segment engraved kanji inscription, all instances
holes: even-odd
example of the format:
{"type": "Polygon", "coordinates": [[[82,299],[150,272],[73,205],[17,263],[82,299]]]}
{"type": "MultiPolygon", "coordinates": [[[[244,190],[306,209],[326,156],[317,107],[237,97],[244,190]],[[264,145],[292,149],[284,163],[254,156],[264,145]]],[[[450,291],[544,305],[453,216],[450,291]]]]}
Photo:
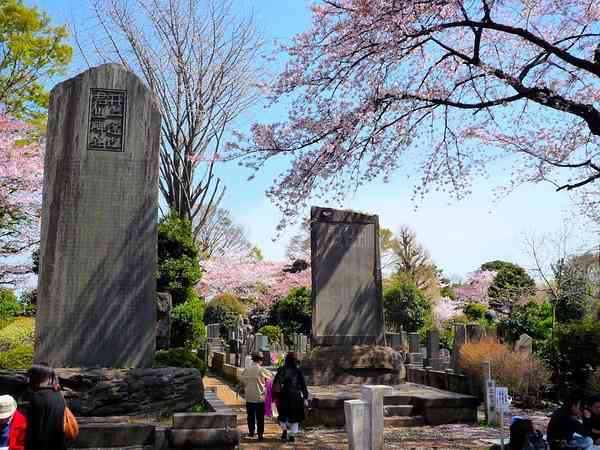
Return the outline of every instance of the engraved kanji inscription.
{"type": "Polygon", "coordinates": [[[122,152],[124,151],[124,138],[126,114],[126,90],[90,89],[90,106],[88,140],[88,150],[122,152]]]}

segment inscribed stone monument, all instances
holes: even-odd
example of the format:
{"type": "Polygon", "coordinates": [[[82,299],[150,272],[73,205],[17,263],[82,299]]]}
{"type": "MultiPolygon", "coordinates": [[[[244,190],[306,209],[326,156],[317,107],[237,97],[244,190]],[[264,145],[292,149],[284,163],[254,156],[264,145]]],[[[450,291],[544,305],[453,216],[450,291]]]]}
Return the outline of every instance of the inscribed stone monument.
{"type": "Polygon", "coordinates": [[[158,175],[161,116],[150,92],[137,76],[118,65],[106,64],[89,70],[56,86],[51,94],[45,164],[41,234],[39,293],[36,333],[36,359],[57,367],[144,367],[152,364],[155,347],[156,307],[155,303],[157,255],[158,175]]]}
{"type": "Polygon", "coordinates": [[[313,310],[312,333],[313,345],[385,345],[385,340],[381,274],[379,248],[379,233],[378,216],[362,214],[357,212],[315,207],[311,209],[312,292],[313,300],[313,310]]]}
{"type": "Polygon", "coordinates": [[[380,263],[379,255],[378,217],[350,211],[313,207],[311,211],[312,293],[313,306],[311,346],[310,354],[302,360],[302,367],[309,384],[319,385],[340,384],[398,384],[404,376],[403,354],[385,345],[384,319],[380,263]]]}

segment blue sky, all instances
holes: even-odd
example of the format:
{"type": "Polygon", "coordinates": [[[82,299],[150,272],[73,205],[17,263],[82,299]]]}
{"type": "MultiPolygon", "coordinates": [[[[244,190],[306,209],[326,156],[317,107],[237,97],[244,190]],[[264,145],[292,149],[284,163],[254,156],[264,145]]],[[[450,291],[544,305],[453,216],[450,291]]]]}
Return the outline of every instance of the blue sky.
{"type": "MultiPolygon", "coordinates": [[[[520,188],[497,203],[491,189],[508,182],[498,169],[497,176],[476,183],[473,195],[458,203],[444,194],[432,195],[418,203],[418,210],[411,200],[412,183],[399,176],[390,183],[374,183],[347,199],[346,207],[380,215],[380,225],[393,230],[406,223],[416,231],[419,239],[429,250],[434,261],[449,275],[463,275],[488,260],[503,259],[518,263],[527,268],[531,267],[531,262],[524,252],[523,234],[534,232],[539,235],[557,231],[564,219],[574,218],[573,200],[565,193],[556,193],[551,185],[531,185],[520,188]]],[[[286,167],[286,161],[274,161],[251,182],[246,181],[250,173],[234,164],[221,164],[219,174],[225,181],[228,190],[223,205],[230,209],[235,219],[244,225],[251,241],[258,245],[267,259],[284,259],[286,241],[295,230],[288,229],[281,238],[274,242],[275,228],[279,220],[279,213],[263,194],[270,185],[275,175],[286,167]]],[[[287,42],[294,34],[304,31],[310,24],[309,0],[255,0],[235,0],[241,9],[247,11],[249,4],[254,8],[258,25],[267,44],[271,47],[274,41],[287,42]]],[[[86,0],[25,0],[29,4],[34,4],[49,12],[56,23],[68,22],[74,14],[84,18],[86,14],[82,7],[86,0]]],[[[283,108],[265,110],[260,104],[244,116],[239,126],[244,128],[254,121],[280,121],[286,116],[283,108]]],[[[590,235],[581,230],[581,239],[590,239],[590,235]]],[[[274,64],[281,64],[284,59],[278,58],[274,64]]]]}

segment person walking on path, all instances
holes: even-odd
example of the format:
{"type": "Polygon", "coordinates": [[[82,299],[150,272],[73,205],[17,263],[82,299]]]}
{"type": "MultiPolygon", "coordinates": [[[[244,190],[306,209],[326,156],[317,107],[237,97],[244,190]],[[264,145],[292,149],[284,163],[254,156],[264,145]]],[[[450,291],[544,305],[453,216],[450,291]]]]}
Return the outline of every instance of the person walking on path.
{"type": "Polygon", "coordinates": [[[24,450],[25,446],[26,421],[25,416],[17,410],[17,403],[11,395],[0,395],[0,450],[24,450]]]}
{"type": "Polygon", "coordinates": [[[56,374],[53,368],[41,365],[35,365],[28,371],[29,385],[31,394],[27,416],[26,445],[24,450],[66,450],[67,446],[64,429],[65,413],[65,401],[61,394],[56,374]]]}
{"type": "Polygon", "coordinates": [[[246,406],[249,437],[253,437],[256,429],[256,433],[259,441],[263,441],[264,429],[265,403],[265,384],[268,379],[272,378],[272,374],[261,366],[262,362],[262,356],[255,352],[252,356],[252,364],[248,367],[244,369],[241,375],[241,382],[243,383],[245,392],[246,406]]]}
{"type": "Polygon", "coordinates": [[[279,414],[278,420],[282,429],[282,440],[295,441],[295,436],[299,431],[299,423],[305,419],[304,408],[308,401],[308,392],[304,378],[298,366],[295,354],[291,352],[286,355],[284,364],[278,371],[273,382],[273,395],[277,402],[277,406],[279,414]]]}

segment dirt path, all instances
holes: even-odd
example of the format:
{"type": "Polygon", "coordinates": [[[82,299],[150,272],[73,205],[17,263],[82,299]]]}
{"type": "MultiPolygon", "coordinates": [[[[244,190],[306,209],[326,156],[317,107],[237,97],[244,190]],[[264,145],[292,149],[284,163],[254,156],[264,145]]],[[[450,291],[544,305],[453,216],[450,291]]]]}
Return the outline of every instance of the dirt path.
{"type": "Polygon", "coordinates": [[[240,448],[244,450],[265,449],[286,449],[339,450],[348,448],[346,435],[344,430],[319,429],[301,430],[296,442],[292,443],[282,442],[280,438],[281,430],[275,420],[271,418],[265,418],[265,433],[263,442],[258,442],[256,438],[247,438],[248,432],[244,399],[237,396],[230,386],[220,379],[206,375],[204,379],[205,388],[212,387],[216,388],[217,396],[226,404],[235,410],[237,414],[238,426],[242,437],[240,448]]]}
{"type": "MultiPolygon", "coordinates": [[[[232,387],[219,378],[207,376],[203,379],[205,387],[215,387],[219,398],[237,412],[238,427],[242,436],[240,448],[244,450],[265,449],[341,450],[348,449],[346,433],[344,429],[313,428],[301,431],[296,442],[290,443],[280,441],[281,430],[273,418],[265,418],[265,433],[263,442],[258,442],[256,438],[247,438],[248,432],[244,399],[236,395],[232,387]]],[[[408,428],[385,428],[385,449],[418,450],[452,450],[482,450],[490,448],[490,443],[486,440],[499,438],[502,434],[499,430],[476,425],[455,424],[455,425],[428,426],[408,428]]],[[[542,416],[539,426],[541,430],[544,421],[542,416]]],[[[531,413],[526,416],[533,418],[531,413]]]]}

